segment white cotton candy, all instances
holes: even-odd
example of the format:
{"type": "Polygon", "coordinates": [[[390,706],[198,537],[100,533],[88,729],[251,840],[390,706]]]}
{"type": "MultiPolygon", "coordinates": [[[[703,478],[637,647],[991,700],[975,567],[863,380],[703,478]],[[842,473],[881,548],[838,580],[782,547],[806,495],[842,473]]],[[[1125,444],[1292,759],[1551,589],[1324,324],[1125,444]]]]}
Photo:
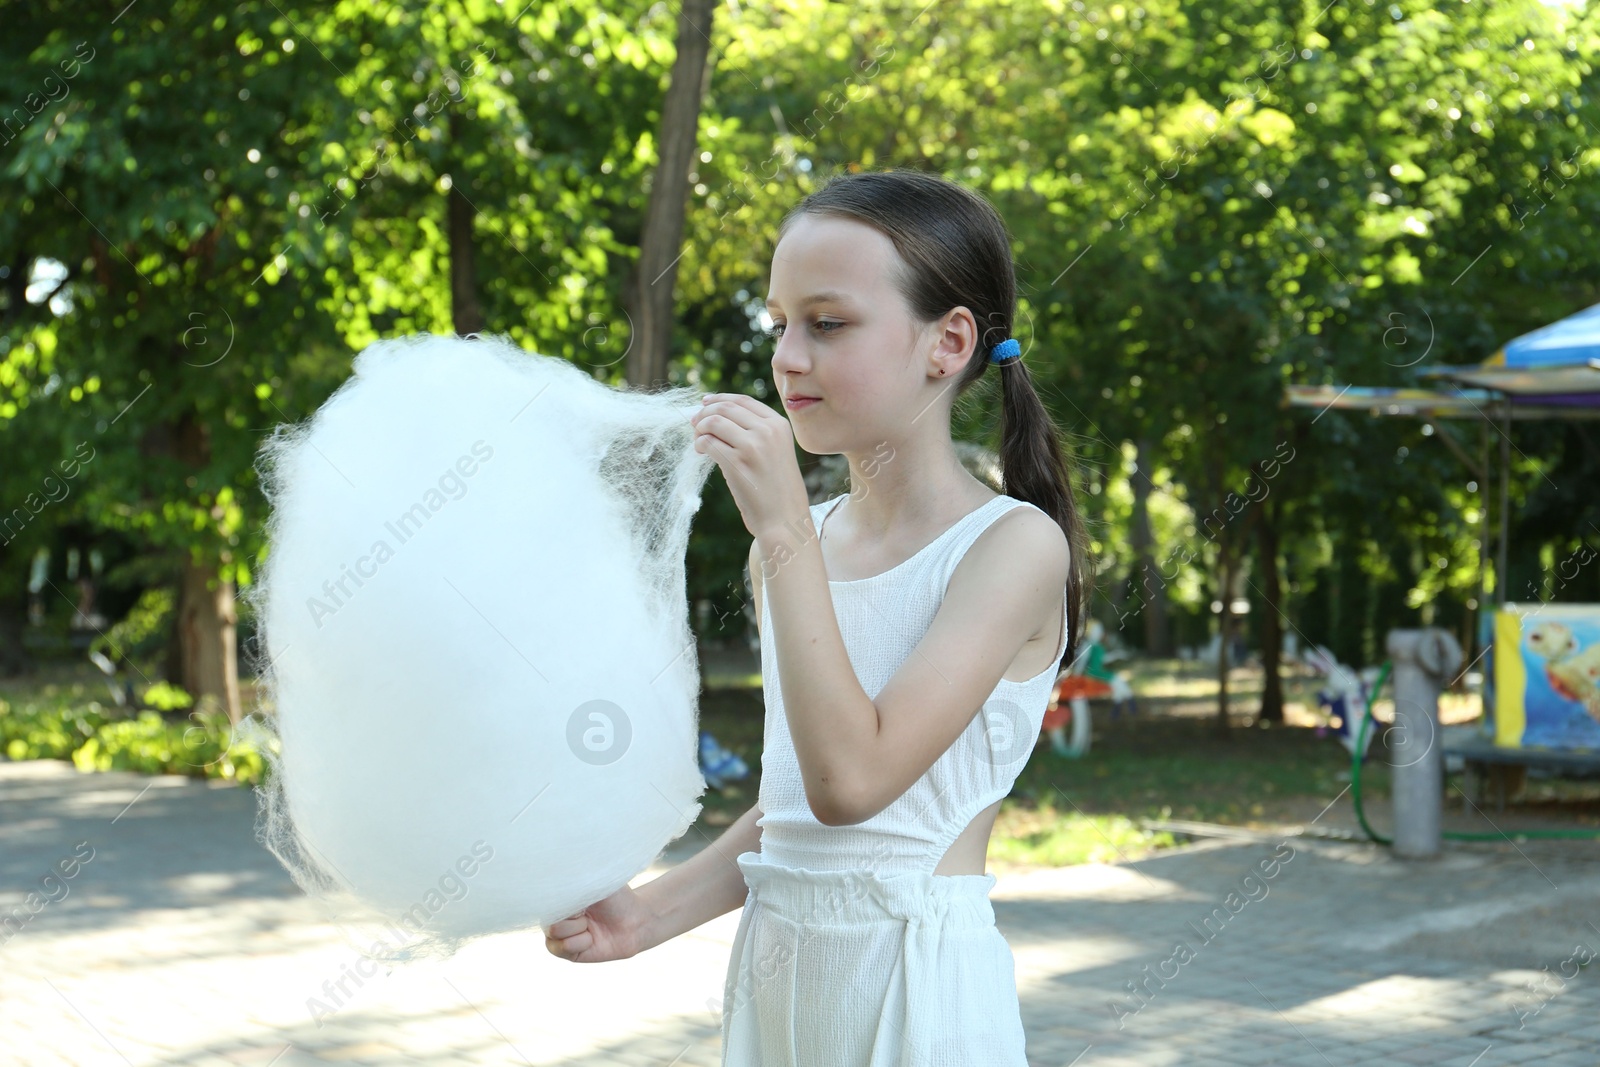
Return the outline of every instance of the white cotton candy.
{"type": "Polygon", "coordinates": [[[378,923],[387,933],[373,955],[452,949],[465,937],[553,923],[623,887],[696,820],[705,786],[697,761],[698,661],[687,615],[684,567],[689,526],[713,460],[694,451],[690,417],[701,395],[687,387],[653,394],[604,386],[567,361],[524,352],[503,340],[424,336],[376,343],[356,357],[353,375],[306,424],[279,430],[263,447],[261,468],[273,508],[265,570],[253,595],[264,633],[265,670],[281,751],[262,795],[262,837],[307,891],[331,904],[336,918],[378,923]]]}

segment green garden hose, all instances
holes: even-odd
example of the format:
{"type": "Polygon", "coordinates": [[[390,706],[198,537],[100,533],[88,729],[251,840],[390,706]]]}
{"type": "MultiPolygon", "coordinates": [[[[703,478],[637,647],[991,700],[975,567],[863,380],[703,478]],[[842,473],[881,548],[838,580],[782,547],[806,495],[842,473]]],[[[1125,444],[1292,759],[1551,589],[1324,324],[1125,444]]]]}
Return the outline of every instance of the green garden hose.
{"type": "MultiPolygon", "coordinates": [[[[1376,698],[1391,670],[1392,662],[1386,660],[1382,665],[1369,693],[1352,752],[1351,780],[1354,809],[1361,827],[1370,839],[1382,845],[1393,846],[1393,839],[1379,834],[1371,827],[1365,816],[1362,802],[1360,773],[1368,727],[1374,721],[1373,708],[1376,698]]],[[[1454,840],[1491,841],[1514,838],[1593,839],[1600,836],[1600,829],[1566,829],[1562,830],[1519,830],[1511,834],[1441,831],[1441,837],[1454,840]]]]}
{"type": "Polygon", "coordinates": [[[1390,673],[1392,665],[1387,659],[1382,665],[1378,675],[1370,689],[1362,718],[1355,735],[1352,751],[1351,783],[1354,809],[1360,825],[1370,839],[1380,844],[1392,846],[1393,840],[1377,833],[1370,825],[1365,817],[1361,792],[1360,773],[1368,724],[1374,721],[1372,711],[1376,697],[1390,673]]]}

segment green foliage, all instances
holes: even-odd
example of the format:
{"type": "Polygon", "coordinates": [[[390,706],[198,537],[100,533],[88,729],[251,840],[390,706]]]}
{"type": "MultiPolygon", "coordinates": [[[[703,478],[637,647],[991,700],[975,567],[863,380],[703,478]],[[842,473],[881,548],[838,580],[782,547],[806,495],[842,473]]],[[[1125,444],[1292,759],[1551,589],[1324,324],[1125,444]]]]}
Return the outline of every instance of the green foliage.
{"type": "Polygon", "coordinates": [[[131,610],[92,642],[91,648],[105,653],[114,660],[125,659],[145,663],[163,647],[171,627],[176,598],[171,588],[159,586],[146,589],[131,610]]]}
{"type": "Polygon", "coordinates": [[[8,759],[68,759],[81,771],[122,770],[227,779],[250,785],[260,782],[269,769],[266,757],[251,744],[235,738],[225,713],[204,711],[175,720],[153,710],[142,710],[132,717],[115,717],[95,700],[79,705],[71,696],[57,694],[18,705],[0,699],[0,750],[8,759]]]}
{"type": "Polygon", "coordinates": [[[18,707],[0,699],[0,742],[7,757],[13,760],[34,759],[69,759],[109,721],[104,709],[95,701],[81,706],[56,703],[41,705],[31,703],[18,707]]]}
{"type": "Polygon", "coordinates": [[[181,688],[166,682],[156,682],[146,689],[140,701],[145,705],[162,712],[168,712],[189,707],[194,703],[193,697],[181,688]]]}

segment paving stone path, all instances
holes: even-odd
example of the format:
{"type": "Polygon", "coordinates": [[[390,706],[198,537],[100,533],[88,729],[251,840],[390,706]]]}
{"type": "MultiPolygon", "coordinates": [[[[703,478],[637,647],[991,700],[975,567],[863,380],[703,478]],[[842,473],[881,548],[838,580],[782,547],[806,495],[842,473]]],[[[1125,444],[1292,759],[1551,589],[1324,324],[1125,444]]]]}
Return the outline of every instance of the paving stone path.
{"type": "MultiPolygon", "coordinates": [[[[254,839],[255,795],[236,786],[116,773],[81,775],[62,762],[0,763],[0,1063],[25,1065],[454,1064],[718,1065],[718,999],[739,911],[628,961],[580,966],[548,955],[538,932],[482,938],[448,960],[411,962],[367,977],[329,1015],[312,1009],[360,957],[254,839]],[[32,913],[25,901],[34,890],[58,898],[32,913]],[[73,877],[46,886],[45,875],[71,867],[73,877]]],[[[1206,841],[1142,861],[1003,875],[992,895],[1000,929],[1013,947],[1031,1063],[1038,1067],[1149,1065],[1547,1064],[1568,1067],[1600,1065],[1600,961],[1600,862],[1600,845],[1575,841],[1453,846],[1440,862],[1408,865],[1379,848],[1310,837],[1206,841]]],[[[703,841],[686,841],[662,862],[675,862],[703,841]]]]}

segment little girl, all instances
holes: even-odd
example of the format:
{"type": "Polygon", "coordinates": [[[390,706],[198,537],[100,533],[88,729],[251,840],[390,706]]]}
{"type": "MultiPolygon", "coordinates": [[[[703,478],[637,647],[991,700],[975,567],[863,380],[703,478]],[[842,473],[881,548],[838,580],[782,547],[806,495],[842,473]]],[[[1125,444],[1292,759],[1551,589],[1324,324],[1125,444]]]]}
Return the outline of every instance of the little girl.
{"type": "Polygon", "coordinates": [[[626,888],[545,930],[550,952],[582,963],[628,957],[743,905],[721,1003],[724,1067],[1027,1067],[1012,952],[995,926],[984,857],[993,820],[1033,747],[1061,662],[1073,659],[1086,596],[1086,541],[1057,434],[1010,337],[1016,300],[1009,236],[996,210],[977,193],[931,174],[896,171],[841,174],[800,203],[781,223],[766,305],[774,323],[773,381],[789,417],[746,395],[710,394],[694,417],[695,447],[717,461],[748,529],[767,707],[759,801],[709,848],[638,890],[626,888]],[[964,470],[949,433],[953,401],[987,372],[1001,375],[1003,496],[964,470]],[[810,506],[793,447],[847,456],[850,493],[810,506]]]}

